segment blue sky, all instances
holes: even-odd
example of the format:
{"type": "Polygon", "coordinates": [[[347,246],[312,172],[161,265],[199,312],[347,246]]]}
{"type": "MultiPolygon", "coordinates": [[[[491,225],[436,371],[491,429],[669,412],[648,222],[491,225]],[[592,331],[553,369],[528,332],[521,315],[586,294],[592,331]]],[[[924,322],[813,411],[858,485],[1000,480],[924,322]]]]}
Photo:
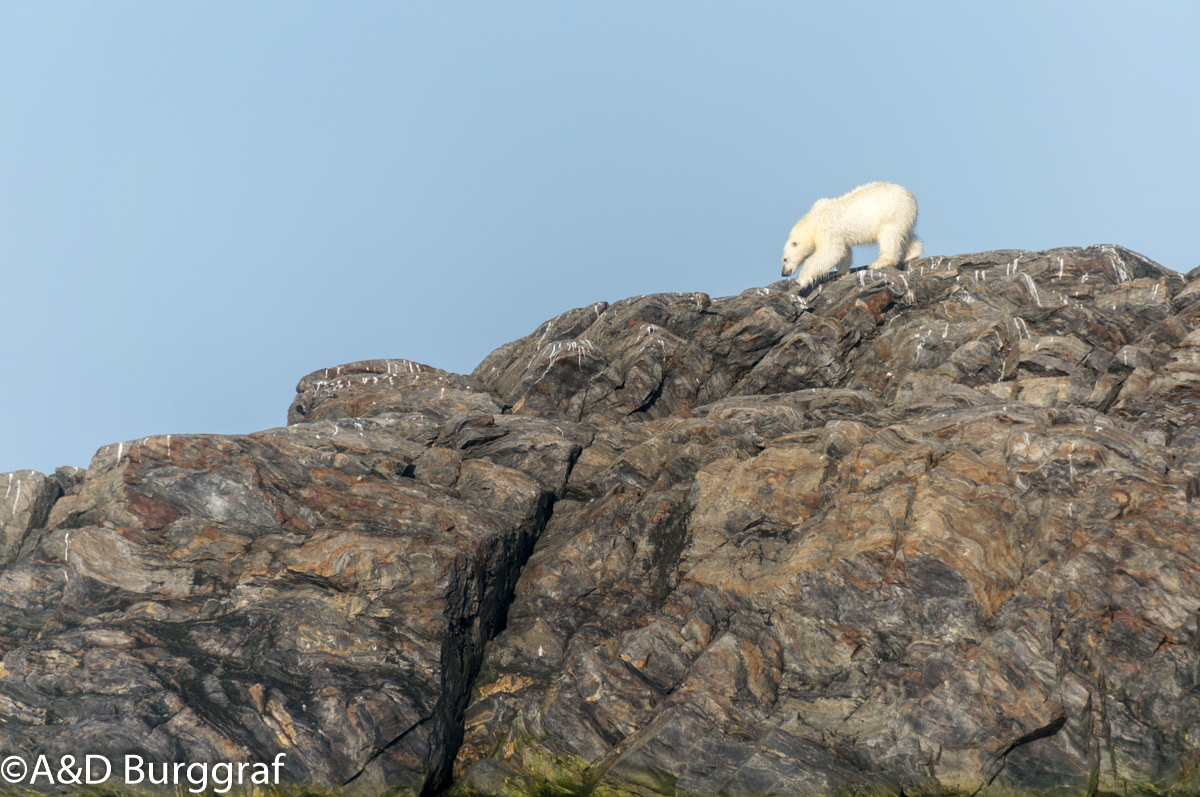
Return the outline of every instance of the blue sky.
{"type": "Polygon", "coordinates": [[[315,369],[368,358],[405,358],[468,373],[489,351],[570,307],[657,291],[704,291],[718,297],[775,281],[787,231],[814,201],[875,179],[901,183],[917,195],[926,254],[1117,242],[1181,272],[1199,266],[1200,5],[1193,3],[454,3],[419,4],[0,2],[0,368],[0,471],[86,464],[101,445],[157,434],[248,432],[282,425],[298,378],[315,369]]]}

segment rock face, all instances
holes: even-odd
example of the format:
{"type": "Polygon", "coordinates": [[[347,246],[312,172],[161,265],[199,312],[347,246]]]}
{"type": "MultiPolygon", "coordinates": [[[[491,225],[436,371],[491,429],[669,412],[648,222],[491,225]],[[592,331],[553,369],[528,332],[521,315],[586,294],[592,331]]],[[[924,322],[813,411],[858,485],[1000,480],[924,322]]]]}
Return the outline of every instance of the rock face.
{"type": "MultiPolygon", "coordinates": [[[[131,752],[153,762],[268,760],[287,752],[287,776],[300,782],[351,786],[354,792],[376,794],[388,788],[413,795],[444,779],[461,737],[462,713],[487,640],[499,626],[517,575],[548,515],[551,493],[532,478],[511,468],[463,456],[458,447],[471,431],[452,432],[432,405],[419,415],[320,421],[246,436],[163,436],[103,448],[80,484],[56,502],[43,529],[5,527],[6,540],[28,553],[0,572],[0,749],[26,758],[94,753],[119,763],[131,752]]],[[[18,520],[36,515],[47,481],[27,472],[16,476],[28,495],[13,505],[18,520]]],[[[426,386],[424,376],[396,386],[398,396],[426,386]]]]}
{"type": "Polygon", "coordinates": [[[587,423],[599,430],[576,464],[518,587],[506,628],[492,644],[473,694],[455,770],[462,793],[513,793],[550,787],[604,794],[837,794],[861,790],[981,793],[1028,790],[1072,794],[1194,783],[1200,747],[1197,611],[1200,607],[1200,516],[1193,501],[1200,457],[1194,414],[1200,386],[1200,286],[1118,247],[925,258],[907,271],[851,274],[804,298],[786,281],[721,301],[697,295],[648,296],[570,312],[489,356],[473,374],[517,413],[587,423]]]}
{"type": "Polygon", "coordinates": [[[450,784],[458,794],[1081,794],[1200,790],[1200,509],[1195,502],[1200,453],[1200,285],[1117,246],[924,258],[905,270],[858,273],[802,294],[790,280],[718,300],[699,294],[652,295],[570,311],[491,354],[468,378],[404,360],[359,362],[304,377],[284,428],[243,436],[164,436],[102,448],[86,473],[12,473],[0,514],[0,754],[138,753],[153,761],[264,760],[285,751],[293,781],[417,795],[450,784]]]}

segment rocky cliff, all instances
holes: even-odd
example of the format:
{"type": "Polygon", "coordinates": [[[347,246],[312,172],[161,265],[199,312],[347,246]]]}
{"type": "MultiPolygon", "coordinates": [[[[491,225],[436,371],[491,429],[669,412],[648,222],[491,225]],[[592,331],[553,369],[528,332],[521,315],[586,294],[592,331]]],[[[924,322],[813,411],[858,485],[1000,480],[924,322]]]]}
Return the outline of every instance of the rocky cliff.
{"type": "Polygon", "coordinates": [[[902,271],[860,272],[801,294],[790,281],[715,300],[703,294],[656,294],[569,311],[494,352],[468,377],[403,360],[369,361],[323,370],[302,379],[285,428],[241,436],[167,435],[101,448],[87,470],[0,475],[0,754],[137,754],[155,762],[265,760],[286,751],[288,778],[363,793],[560,794],[1077,794],[1200,791],[1200,509],[1195,502],[1200,451],[1200,285],[1117,246],[925,258],[902,271]]]}

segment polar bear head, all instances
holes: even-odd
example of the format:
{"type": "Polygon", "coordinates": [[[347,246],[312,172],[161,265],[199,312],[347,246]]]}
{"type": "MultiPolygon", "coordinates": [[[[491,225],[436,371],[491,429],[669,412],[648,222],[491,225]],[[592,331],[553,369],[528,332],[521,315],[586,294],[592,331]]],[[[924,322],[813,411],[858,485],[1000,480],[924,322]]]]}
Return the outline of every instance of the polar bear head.
{"type": "Polygon", "coordinates": [[[794,274],[799,267],[815,250],[815,226],[811,223],[812,211],[809,211],[792,229],[788,240],[785,245],[782,260],[782,276],[788,276],[794,274]]]}

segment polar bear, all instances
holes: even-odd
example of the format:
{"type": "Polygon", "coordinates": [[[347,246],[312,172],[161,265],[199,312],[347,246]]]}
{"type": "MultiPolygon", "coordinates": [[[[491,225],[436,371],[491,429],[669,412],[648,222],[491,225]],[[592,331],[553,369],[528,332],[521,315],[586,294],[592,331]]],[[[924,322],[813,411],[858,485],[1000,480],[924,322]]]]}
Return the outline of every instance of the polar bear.
{"type": "Polygon", "coordinates": [[[886,182],[870,182],[834,199],[820,198],[793,228],[784,249],[782,274],[786,277],[801,269],[796,281],[802,287],[806,287],[835,267],[843,274],[848,271],[854,245],[879,243],[879,256],[868,268],[881,269],[919,258],[923,250],[922,242],[912,233],[917,217],[917,204],[914,196],[901,186],[886,182]]]}

